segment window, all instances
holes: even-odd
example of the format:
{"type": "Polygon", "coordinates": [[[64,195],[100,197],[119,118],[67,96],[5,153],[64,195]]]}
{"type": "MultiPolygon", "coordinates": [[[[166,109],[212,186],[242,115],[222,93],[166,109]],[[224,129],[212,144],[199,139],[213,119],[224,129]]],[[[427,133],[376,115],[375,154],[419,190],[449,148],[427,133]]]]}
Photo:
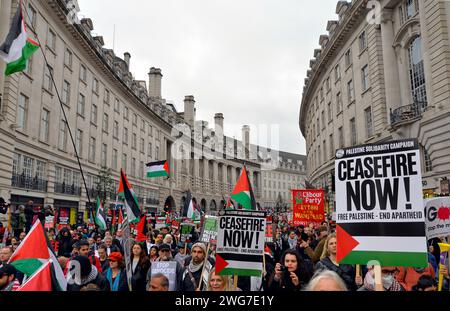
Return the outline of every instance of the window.
{"type": "Polygon", "coordinates": [[[132,135],[132,149],[136,149],[137,147],[137,136],[134,132],[132,135]]]}
{"type": "Polygon", "coordinates": [[[345,66],[348,67],[352,64],[352,53],[350,48],[345,54],[345,66]]]}
{"type": "Polygon", "coordinates": [[[115,112],[120,113],[120,103],[119,99],[115,99],[115,103],[114,108],[115,112]]]}
{"type": "Polygon", "coordinates": [[[126,128],[124,128],[123,135],[123,143],[127,145],[128,145],[128,129],[126,128]]]}
{"type": "Polygon", "coordinates": [[[333,158],[335,155],[334,140],[333,134],[330,134],[329,140],[330,142],[330,158],[333,158]]]}
{"type": "Polygon", "coordinates": [[[320,121],[318,117],[317,119],[317,136],[321,135],[320,134],[320,121]]]}
{"type": "Polygon", "coordinates": [[[122,162],[122,167],[125,172],[127,171],[127,154],[123,153],[122,162]]]}
{"type": "Polygon", "coordinates": [[[322,111],[321,114],[322,128],[323,129],[325,129],[325,111],[322,111]]]}
{"type": "Polygon", "coordinates": [[[133,116],[133,125],[137,125],[138,121],[137,114],[134,113],[133,116]]]}
{"type": "Polygon", "coordinates": [[[423,148],[424,157],[425,167],[425,172],[432,172],[433,170],[432,160],[431,159],[428,152],[427,152],[426,148],[423,148]]]}
{"type": "Polygon", "coordinates": [[[326,89],[327,93],[331,90],[330,79],[330,78],[329,76],[326,80],[325,86],[326,84],[326,89]]]}
{"type": "Polygon", "coordinates": [[[155,148],[155,158],[158,159],[160,158],[159,152],[159,148],[157,145],[155,148]]]}
{"type": "Polygon", "coordinates": [[[373,136],[373,124],[371,107],[368,108],[364,110],[366,127],[366,134],[367,138],[369,138],[373,136]]]}
{"type": "Polygon", "coordinates": [[[403,5],[399,7],[400,16],[401,24],[402,24],[411,18],[415,16],[419,9],[418,0],[405,0],[403,5]]]}
{"type": "Polygon", "coordinates": [[[79,95],[78,104],[77,112],[80,116],[84,117],[85,115],[85,97],[84,95],[80,93],[79,95]]]}
{"type": "Polygon", "coordinates": [[[317,149],[318,154],[317,155],[317,166],[320,166],[321,164],[321,159],[322,161],[321,154],[321,149],[320,144],[317,149]]]}
{"type": "Polygon", "coordinates": [[[359,39],[360,52],[363,52],[367,47],[367,43],[366,32],[364,31],[360,34],[359,39]]]}
{"type": "Polygon", "coordinates": [[[327,161],[327,157],[326,144],[326,140],[324,140],[323,143],[323,162],[326,162],[327,161]]]}
{"type": "Polygon", "coordinates": [[[85,66],[83,65],[81,65],[80,68],[80,80],[84,82],[86,82],[87,78],[87,70],[85,66]]]}
{"type": "Polygon", "coordinates": [[[91,115],[91,123],[94,123],[92,124],[97,125],[97,117],[98,109],[96,105],[94,104],[92,104],[91,115]]]}
{"type": "Polygon", "coordinates": [[[139,174],[138,174],[140,179],[144,179],[144,162],[142,161],[140,161],[139,168],[139,174]]]}
{"type": "Polygon", "coordinates": [[[25,18],[26,21],[30,20],[30,25],[31,25],[33,29],[32,28],[33,32],[36,25],[36,10],[29,4],[27,8],[27,17],[29,18],[25,18]]]}
{"type": "Polygon", "coordinates": [[[323,89],[324,88],[320,88],[319,93],[320,102],[321,100],[322,102],[324,98],[323,89]]]}
{"type": "Polygon", "coordinates": [[[341,76],[340,70],[340,66],[338,65],[337,65],[334,70],[335,72],[335,80],[336,82],[340,80],[341,76]]]}
{"type": "Polygon", "coordinates": [[[131,165],[131,171],[130,175],[132,176],[136,176],[136,159],[134,158],[132,158],[131,165]]]}
{"type": "Polygon", "coordinates": [[[356,125],[355,118],[353,118],[350,120],[350,124],[351,140],[351,144],[352,146],[356,145],[357,141],[356,125]]]}
{"type": "Polygon", "coordinates": [[[54,32],[49,28],[48,30],[47,41],[47,48],[48,46],[51,50],[55,51],[56,45],[56,36],[54,32]]]}
{"type": "Polygon", "coordinates": [[[44,89],[50,92],[52,92],[53,83],[52,85],[53,68],[50,66],[45,66],[44,73],[44,78],[43,85],[44,89]]]}
{"type": "Polygon", "coordinates": [[[17,123],[18,129],[22,130],[26,130],[28,106],[29,98],[22,94],[20,94],[19,98],[17,114],[17,123]]]}
{"type": "Polygon", "coordinates": [[[148,146],[148,157],[151,158],[152,156],[152,143],[149,143],[148,146]]]}
{"type": "Polygon", "coordinates": [[[332,120],[332,106],[330,101],[327,106],[328,116],[328,122],[331,122],[332,120]]]}
{"type": "Polygon", "coordinates": [[[369,74],[368,65],[365,65],[361,70],[362,82],[362,86],[363,92],[367,90],[369,87],[369,74]]]}
{"type": "Polygon", "coordinates": [[[97,94],[99,93],[99,82],[95,77],[93,80],[93,92],[97,94]]]}
{"type": "Polygon", "coordinates": [[[96,139],[94,137],[90,137],[89,146],[89,153],[88,158],[90,162],[95,162],[96,152],[96,139]]]}
{"type": "Polygon", "coordinates": [[[112,158],[112,163],[111,165],[114,170],[117,170],[118,153],[118,150],[117,149],[113,149],[112,158]]]}
{"type": "Polygon", "coordinates": [[[343,128],[341,127],[338,128],[339,140],[339,148],[343,148],[344,146],[344,141],[343,128]]]}
{"type": "Polygon", "coordinates": [[[353,80],[350,80],[347,85],[348,99],[349,104],[353,102],[355,100],[355,96],[353,80]]]}
{"type": "Polygon", "coordinates": [[[151,125],[149,125],[149,134],[152,138],[153,134],[153,126],[151,125]]]}
{"type": "Polygon", "coordinates": [[[124,107],[124,119],[129,120],[129,109],[128,107],[124,107]]]}
{"type": "Polygon", "coordinates": [[[409,70],[411,89],[412,98],[415,105],[417,105],[423,109],[427,108],[427,96],[425,82],[424,66],[421,48],[421,37],[417,36],[410,44],[409,49],[409,70]]]}
{"type": "Polygon", "coordinates": [[[43,109],[41,116],[40,133],[40,140],[46,142],[48,142],[49,138],[49,129],[50,113],[47,109],[43,109]]]}
{"type": "Polygon", "coordinates": [[[70,83],[68,81],[64,80],[63,84],[62,101],[64,105],[70,106],[70,83]]]}
{"type": "Polygon", "coordinates": [[[69,68],[71,69],[72,67],[72,62],[73,56],[72,52],[68,49],[66,49],[65,52],[64,60],[64,64],[69,68]]]}
{"type": "Polygon", "coordinates": [[[107,146],[106,144],[102,144],[101,159],[101,163],[102,167],[106,167],[107,165],[107,146]]]}
{"type": "Polygon", "coordinates": [[[114,139],[118,140],[119,134],[119,123],[118,121],[114,121],[113,136],[114,139]]]}
{"type": "Polygon", "coordinates": [[[144,138],[141,138],[140,141],[140,151],[141,153],[145,153],[145,142],[144,138]]]}
{"type": "Polygon", "coordinates": [[[343,109],[342,96],[340,92],[338,93],[337,94],[337,112],[338,114],[343,111],[343,109]]]}
{"type": "Polygon", "coordinates": [[[82,153],[83,139],[83,131],[79,129],[77,129],[75,141],[76,145],[76,149],[79,156],[82,157],[82,153]]]}
{"type": "Polygon", "coordinates": [[[110,91],[106,89],[105,88],[104,102],[108,105],[110,104],[110,91]]]}
{"type": "Polygon", "coordinates": [[[65,121],[66,120],[61,119],[60,122],[60,128],[59,139],[58,148],[63,151],[66,151],[67,133],[67,125],[65,121]]]}
{"type": "Polygon", "coordinates": [[[104,132],[108,133],[109,129],[109,118],[108,114],[104,113],[103,118],[102,127],[104,132]]]}
{"type": "Polygon", "coordinates": [[[142,119],[141,124],[141,131],[145,131],[146,125],[146,123],[144,119],[142,119]]]}

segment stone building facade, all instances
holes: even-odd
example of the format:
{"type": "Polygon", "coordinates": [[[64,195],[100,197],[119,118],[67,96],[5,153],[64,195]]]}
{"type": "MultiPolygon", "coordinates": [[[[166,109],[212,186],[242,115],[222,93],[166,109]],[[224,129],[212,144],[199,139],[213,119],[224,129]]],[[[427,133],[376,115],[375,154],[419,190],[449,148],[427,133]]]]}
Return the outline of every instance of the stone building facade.
{"type": "Polygon", "coordinates": [[[450,62],[449,34],[450,20],[450,2],[427,0],[388,0],[376,1],[377,6],[369,7],[375,1],[358,0],[350,2],[338,1],[336,9],[339,19],[327,23],[327,33],[319,37],[320,48],[315,50],[305,81],[299,119],[300,129],[307,141],[308,175],[312,183],[327,190],[329,202],[334,202],[334,158],[336,149],[360,144],[381,142],[395,139],[418,138],[422,155],[423,192],[439,192],[440,181],[450,175],[450,62]]]}

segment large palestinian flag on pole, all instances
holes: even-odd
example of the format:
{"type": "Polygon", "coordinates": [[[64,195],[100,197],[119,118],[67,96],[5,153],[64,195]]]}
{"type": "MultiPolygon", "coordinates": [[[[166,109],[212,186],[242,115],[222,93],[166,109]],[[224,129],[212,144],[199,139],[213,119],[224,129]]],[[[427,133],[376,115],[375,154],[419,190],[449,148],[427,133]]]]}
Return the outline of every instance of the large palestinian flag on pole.
{"type": "Polygon", "coordinates": [[[370,261],[376,261],[382,266],[399,266],[423,268],[428,266],[427,258],[427,240],[425,230],[424,205],[422,195],[422,184],[420,154],[417,140],[404,140],[352,147],[337,151],[335,164],[336,180],[337,242],[337,259],[340,264],[359,264],[366,265],[370,261]]]}
{"type": "Polygon", "coordinates": [[[168,177],[169,175],[169,170],[168,161],[159,161],[157,162],[153,162],[146,164],[146,170],[147,176],[148,178],[161,177],[168,177]]]}
{"type": "Polygon", "coordinates": [[[256,210],[256,202],[248,176],[247,171],[244,164],[241,174],[235,187],[232,193],[231,198],[235,200],[238,204],[242,205],[244,209],[249,210],[256,210]]]}
{"type": "Polygon", "coordinates": [[[25,70],[28,64],[28,60],[39,47],[39,44],[27,36],[25,21],[23,17],[22,6],[22,0],[14,17],[8,34],[4,43],[0,47],[0,57],[7,63],[5,73],[6,76],[25,70]]]}
{"type": "Polygon", "coordinates": [[[136,194],[135,193],[131,187],[124,172],[121,169],[121,184],[123,188],[123,192],[125,201],[125,205],[127,216],[129,223],[134,223],[139,222],[141,213],[136,194]]]}

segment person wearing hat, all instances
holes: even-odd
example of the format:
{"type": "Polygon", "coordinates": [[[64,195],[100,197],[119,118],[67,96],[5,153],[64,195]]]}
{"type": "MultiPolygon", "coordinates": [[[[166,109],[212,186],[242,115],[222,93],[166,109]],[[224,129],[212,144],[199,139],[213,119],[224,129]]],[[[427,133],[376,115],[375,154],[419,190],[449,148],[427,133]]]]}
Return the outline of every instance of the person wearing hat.
{"type": "Polygon", "coordinates": [[[15,291],[19,288],[21,284],[20,283],[17,279],[16,277],[17,271],[14,266],[13,266],[9,264],[4,264],[0,269],[0,291],[15,291]]]}
{"type": "Polygon", "coordinates": [[[181,242],[179,242],[177,246],[178,248],[178,252],[175,256],[174,259],[180,263],[182,265],[184,265],[185,259],[186,259],[188,255],[187,256],[186,250],[185,243],[181,242]]]}
{"type": "Polygon", "coordinates": [[[310,246],[308,242],[303,240],[299,240],[300,244],[299,242],[298,248],[303,249],[307,256],[311,258],[312,262],[315,264],[320,261],[324,248],[325,243],[328,235],[328,228],[325,226],[319,226],[317,230],[318,238],[319,241],[317,245],[314,249],[310,246]]]}
{"type": "Polygon", "coordinates": [[[194,287],[196,289],[200,288],[201,291],[204,286],[207,286],[207,284],[203,284],[201,276],[203,270],[203,266],[205,263],[205,258],[207,258],[206,264],[212,267],[215,265],[215,260],[208,256],[206,246],[203,242],[197,242],[192,246],[191,255],[185,259],[185,264],[186,272],[194,287]]]}
{"type": "MultiPolygon", "coordinates": [[[[185,272],[183,265],[173,259],[171,252],[171,246],[167,244],[162,244],[159,248],[159,256],[156,262],[161,261],[176,261],[176,278],[175,291],[194,291],[195,289],[189,277],[186,277],[185,272]]],[[[152,272],[153,264],[148,271],[146,281],[148,287],[150,283],[152,278],[152,272]]]]}
{"type": "Polygon", "coordinates": [[[120,292],[125,291],[129,291],[128,283],[127,278],[123,255],[119,252],[112,252],[108,257],[110,267],[105,271],[104,270],[103,274],[109,284],[111,291],[118,291],[120,292]]]}
{"type": "Polygon", "coordinates": [[[67,291],[80,291],[84,287],[90,284],[94,284],[98,286],[102,291],[110,291],[110,286],[106,279],[102,274],[98,272],[97,268],[91,264],[89,258],[82,256],[77,256],[71,260],[69,265],[68,276],[68,280],[67,291]]]}

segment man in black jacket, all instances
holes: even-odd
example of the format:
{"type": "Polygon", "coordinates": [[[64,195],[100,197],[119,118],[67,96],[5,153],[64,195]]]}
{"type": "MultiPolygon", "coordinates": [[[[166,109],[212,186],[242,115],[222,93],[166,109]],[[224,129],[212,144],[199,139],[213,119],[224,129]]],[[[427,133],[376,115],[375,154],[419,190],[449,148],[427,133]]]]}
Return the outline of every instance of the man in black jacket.
{"type": "MultiPolygon", "coordinates": [[[[187,276],[193,284],[195,289],[199,288],[201,291],[206,285],[201,278],[201,274],[203,270],[203,266],[205,262],[205,258],[207,257],[207,251],[206,247],[204,243],[199,242],[194,244],[191,251],[191,255],[185,259],[185,265],[187,276]]],[[[211,267],[214,266],[215,262],[212,258],[208,257],[208,261],[209,262],[205,263],[211,267]]]]}

